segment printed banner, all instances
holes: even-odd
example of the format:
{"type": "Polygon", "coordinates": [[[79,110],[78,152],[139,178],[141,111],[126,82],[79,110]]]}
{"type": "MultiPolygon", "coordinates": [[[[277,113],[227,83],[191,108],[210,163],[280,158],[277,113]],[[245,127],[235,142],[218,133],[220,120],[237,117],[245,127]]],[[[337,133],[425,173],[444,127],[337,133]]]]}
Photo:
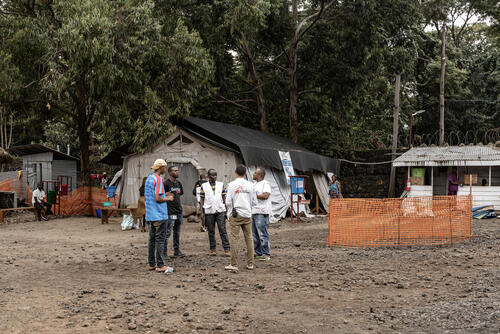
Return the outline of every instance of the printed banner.
{"type": "Polygon", "coordinates": [[[287,183],[288,184],[290,184],[290,176],[291,176],[295,175],[292,162],[290,155],[290,153],[288,152],[279,151],[280,158],[282,163],[283,169],[286,175],[287,183]]]}

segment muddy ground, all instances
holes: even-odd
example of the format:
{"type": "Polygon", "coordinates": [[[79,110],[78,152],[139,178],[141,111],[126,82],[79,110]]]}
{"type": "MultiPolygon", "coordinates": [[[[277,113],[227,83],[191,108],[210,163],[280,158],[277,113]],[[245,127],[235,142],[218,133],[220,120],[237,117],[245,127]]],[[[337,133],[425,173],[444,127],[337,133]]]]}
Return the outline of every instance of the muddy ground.
{"type": "MultiPolygon", "coordinates": [[[[176,273],[164,274],[146,271],[147,235],[138,231],[120,231],[119,218],[112,218],[110,225],[101,225],[97,218],[68,218],[39,223],[30,221],[33,215],[27,215],[0,226],[0,333],[133,333],[391,333],[500,333],[500,220],[474,221],[474,237],[471,242],[451,246],[367,249],[326,248],[327,222],[321,218],[300,224],[292,224],[286,221],[272,225],[270,231],[272,243],[272,261],[265,263],[256,263],[256,270],[234,274],[223,271],[229,259],[221,255],[209,258],[207,234],[199,232],[195,224],[184,223],[181,249],[189,256],[171,261],[176,273]]],[[[241,244],[240,264],[245,260],[241,244]]]]}

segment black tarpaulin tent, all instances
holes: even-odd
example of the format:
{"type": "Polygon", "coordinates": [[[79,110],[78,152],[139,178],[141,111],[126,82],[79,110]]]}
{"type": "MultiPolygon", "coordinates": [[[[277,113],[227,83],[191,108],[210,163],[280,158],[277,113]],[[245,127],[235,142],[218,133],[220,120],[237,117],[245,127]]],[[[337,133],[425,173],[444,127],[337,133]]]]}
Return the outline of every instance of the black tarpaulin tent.
{"type": "Polygon", "coordinates": [[[282,169],[282,166],[278,151],[285,151],[290,152],[294,168],[300,171],[316,171],[324,173],[331,172],[338,174],[340,163],[338,160],[323,156],[310,151],[295,143],[288,139],[267,133],[239,126],[233,125],[192,117],[187,117],[182,120],[180,126],[184,129],[194,134],[209,138],[239,151],[243,158],[246,165],[267,166],[278,169],[282,169]]]}
{"type": "Polygon", "coordinates": [[[328,173],[337,173],[341,164],[338,160],[319,155],[304,148],[285,138],[244,127],[227,124],[192,117],[188,117],[177,121],[176,126],[176,131],[168,137],[160,140],[146,152],[126,156],[123,163],[123,173],[121,184],[120,205],[124,207],[137,205],[138,191],[143,177],[151,173],[150,167],[157,158],[164,158],[168,165],[174,165],[178,167],[181,173],[180,179],[185,189],[182,201],[183,205],[192,205],[196,203],[194,196],[190,195],[187,189],[192,189],[194,184],[198,179],[200,173],[206,173],[211,167],[218,171],[218,179],[226,184],[234,178],[234,171],[238,163],[244,163],[248,168],[248,178],[251,180],[256,167],[264,167],[266,171],[266,179],[270,184],[272,189],[271,200],[274,220],[285,216],[290,206],[290,187],[280,159],[279,151],[289,152],[296,174],[309,174],[311,182],[309,192],[313,194],[317,192],[323,207],[328,210],[328,173]]]}

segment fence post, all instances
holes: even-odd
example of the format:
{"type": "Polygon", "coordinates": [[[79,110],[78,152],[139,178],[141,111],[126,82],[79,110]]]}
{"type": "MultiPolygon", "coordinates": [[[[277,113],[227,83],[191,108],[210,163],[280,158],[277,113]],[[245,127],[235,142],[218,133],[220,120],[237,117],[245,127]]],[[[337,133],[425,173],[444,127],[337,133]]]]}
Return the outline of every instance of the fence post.
{"type": "Polygon", "coordinates": [[[401,214],[402,210],[401,209],[402,203],[402,199],[398,199],[399,201],[398,219],[398,247],[401,244],[400,225],[401,214]]]}
{"type": "MultiPolygon", "coordinates": [[[[470,226],[469,231],[469,238],[473,237],[472,236],[472,212],[473,204],[472,185],[472,174],[470,174],[470,195],[469,193],[470,201],[470,214],[467,209],[467,214],[469,214],[468,221],[470,221],[469,226],[470,226]]],[[[491,186],[491,165],[489,170],[490,174],[490,181],[489,186],[491,186]]]]}
{"type": "Polygon", "coordinates": [[[457,197],[453,196],[448,196],[449,206],[449,216],[450,234],[450,243],[452,246],[453,242],[452,225],[452,200],[457,197]]]}

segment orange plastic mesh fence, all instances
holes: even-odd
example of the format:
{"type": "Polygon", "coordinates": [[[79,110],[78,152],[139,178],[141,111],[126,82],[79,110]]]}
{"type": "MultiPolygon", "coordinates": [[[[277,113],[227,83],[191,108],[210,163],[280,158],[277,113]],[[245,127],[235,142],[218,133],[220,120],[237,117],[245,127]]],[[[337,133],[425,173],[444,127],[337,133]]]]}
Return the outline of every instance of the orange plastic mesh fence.
{"type": "Polygon", "coordinates": [[[0,191],[10,191],[10,179],[6,179],[1,181],[0,182],[0,191]]]}
{"type": "Polygon", "coordinates": [[[110,201],[112,203],[112,207],[116,207],[119,202],[119,193],[117,192],[115,197],[108,200],[106,191],[99,188],[91,187],[80,187],[69,194],[65,196],[61,196],[61,215],[95,215],[95,207],[102,207],[102,202],[110,201]]]}
{"type": "Polygon", "coordinates": [[[331,199],[329,205],[329,231],[327,245],[332,246],[359,247],[372,247],[410,245],[424,245],[447,244],[469,240],[472,234],[472,203],[471,196],[437,196],[435,197],[422,197],[399,199],[331,199]]]}
{"type": "MultiPolygon", "coordinates": [[[[119,193],[117,192],[114,198],[108,200],[106,190],[93,187],[80,187],[69,193],[68,195],[60,196],[60,214],[66,216],[73,215],[95,215],[95,207],[102,207],[102,202],[110,201],[112,203],[111,207],[117,207],[119,200],[119,193]]],[[[14,191],[18,192],[18,184],[9,180],[0,181],[0,191],[14,191]]],[[[26,184],[26,203],[31,205],[32,192],[26,184]]],[[[54,213],[59,214],[57,207],[53,208],[54,213]]]]}

